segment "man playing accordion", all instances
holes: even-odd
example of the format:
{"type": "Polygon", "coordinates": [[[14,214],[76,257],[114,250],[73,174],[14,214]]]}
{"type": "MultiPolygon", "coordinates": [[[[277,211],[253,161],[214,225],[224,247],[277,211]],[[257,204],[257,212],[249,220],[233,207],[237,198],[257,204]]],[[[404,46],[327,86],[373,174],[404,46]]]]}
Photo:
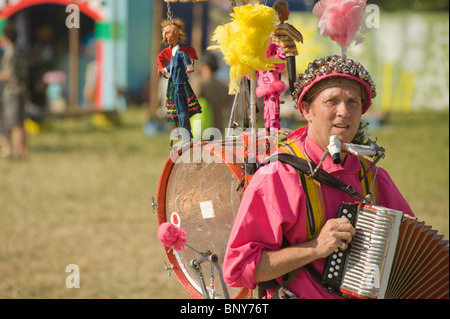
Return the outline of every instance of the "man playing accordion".
{"type": "MultiPolygon", "coordinates": [[[[342,298],[338,295],[327,291],[314,278],[314,273],[323,273],[325,258],[338,248],[346,250],[356,231],[347,218],[336,218],[339,204],[358,201],[346,193],[326,185],[314,185],[306,190],[298,171],[289,165],[275,160],[256,172],[245,192],[230,237],[224,261],[224,278],[227,285],[256,289],[260,283],[276,279],[280,284],[285,274],[298,270],[282,290],[286,294],[300,298],[342,298]]],[[[319,166],[334,177],[353,188],[360,194],[372,193],[374,204],[401,211],[405,214],[413,215],[409,206],[386,171],[357,156],[342,152],[340,156],[340,164],[335,164],[331,156],[322,157],[332,135],[337,136],[342,143],[351,143],[358,133],[361,117],[369,108],[376,93],[375,86],[369,74],[359,62],[337,56],[331,56],[313,61],[304,74],[299,75],[293,97],[307,125],[289,135],[283,151],[291,153],[319,166]],[[364,182],[361,178],[365,169],[369,169],[367,176],[372,178],[370,190],[364,189],[364,182]]],[[[274,289],[267,289],[267,297],[278,297],[274,289]]],[[[307,175],[305,180],[314,183],[307,175]]]]}

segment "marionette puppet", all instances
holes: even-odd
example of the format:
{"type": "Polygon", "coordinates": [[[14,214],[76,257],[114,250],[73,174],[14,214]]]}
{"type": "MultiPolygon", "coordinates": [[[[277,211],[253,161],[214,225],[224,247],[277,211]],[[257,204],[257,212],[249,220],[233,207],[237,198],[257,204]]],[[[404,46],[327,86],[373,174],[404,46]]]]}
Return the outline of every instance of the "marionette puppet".
{"type": "MultiPolygon", "coordinates": [[[[279,74],[286,69],[286,63],[275,63],[275,69],[273,70],[256,71],[257,81],[256,96],[264,98],[264,115],[266,134],[272,134],[277,133],[280,128],[280,95],[285,91],[286,87],[284,82],[280,80],[279,74]]],[[[266,52],[266,58],[277,58],[282,61],[286,60],[285,54],[282,48],[274,43],[270,43],[269,47],[266,52]]]]}
{"type": "Polygon", "coordinates": [[[277,0],[273,6],[274,10],[277,12],[280,23],[277,26],[272,36],[272,41],[283,49],[287,59],[287,65],[289,81],[289,90],[291,94],[294,92],[294,84],[296,80],[296,56],[299,55],[296,44],[297,41],[303,43],[303,37],[300,31],[290,24],[286,22],[289,18],[290,14],[288,1],[282,0],[277,0]]]}
{"type": "Polygon", "coordinates": [[[183,20],[177,19],[172,19],[161,22],[163,42],[170,45],[158,55],[157,64],[159,74],[168,77],[168,84],[166,97],[167,117],[167,122],[181,125],[181,136],[183,142],[189,142],[193,136],[190,123],[190,117],[197,113],[201,113],[201,107],[195,94],[188,81],[188,73],[194,72],[193,61],[198,59],[195,49],[189,46],[183,46],[179,45],[185,41],[184,26],[183,20]]]}

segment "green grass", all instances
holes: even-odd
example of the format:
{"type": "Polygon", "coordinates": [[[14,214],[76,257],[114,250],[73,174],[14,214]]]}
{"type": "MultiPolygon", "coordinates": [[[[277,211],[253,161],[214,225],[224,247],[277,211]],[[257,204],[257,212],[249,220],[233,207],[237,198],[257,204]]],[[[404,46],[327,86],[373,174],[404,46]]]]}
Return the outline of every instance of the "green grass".
{"type": "Polygon", "coordinates": [[[382,160],[379,165],[387,170],[403,195],[410,205],[417,218],[426,222],[445,235],[447,240],[449,236],[449,119],[448,114],[431,114],[425,115],[411,114],[407,115],[395,114],[389,117],[387,125],[372,133],[372,138],[378,137],[379,145],[386,148],[386,158],[382,160]]]}
{"type": "Polygon", "coordinates": [[[26,161],[0,160],[0,240],[1,244],[0,255],[0,298],[166,298],[188,297],[174,277],[168,278],[162,263],[165,257],[162,247],[156,237],[157,217],[152,213],[151,198],[157,194],[157,186],[161,170],[169,154],[168,136],[163,135],[150,139],[143,135],[139,110],[133,110],[123,115],[121,126],[108,132],[96,131],[88,119],[64,121],[53,125],[55,129],[30,138],[30,156],[26,161]],[[66,266],[73,263],[80,266],[81,289],[69,289],[65,287],[66,266]]]}
{"type": "MultiPolygon", "coordinates": [[[[0,298],[190,298],[174,276],[168,277],[162,263],[165,258],[162,246],[156,238],[157,218],[152,212],[151,197],[156,196],[159,178],[164,164],[169,155],[169,134],[165,133],[153,138],[144,137],[141,110],[131,109],[121,115],[121,125],[109,131],[95,130],[88,118],[77,120],[66,120],[53,123],[53,129],[29,138],[30,156],[25,160],[0,159],[0,298]],[[68,289],[65,284],[68,264],[77,264],[80,268],[80,288],[68,289]]],[[[449,160],[448,135],[448,115],[396,115],[390,117],[388,125],[373,133],[373,137],[378,136],[379,145],[385,146],[387,155],[380,165],[387,169],[419,218],[431,224],[448,238],[448,164],[449,160]]]]}

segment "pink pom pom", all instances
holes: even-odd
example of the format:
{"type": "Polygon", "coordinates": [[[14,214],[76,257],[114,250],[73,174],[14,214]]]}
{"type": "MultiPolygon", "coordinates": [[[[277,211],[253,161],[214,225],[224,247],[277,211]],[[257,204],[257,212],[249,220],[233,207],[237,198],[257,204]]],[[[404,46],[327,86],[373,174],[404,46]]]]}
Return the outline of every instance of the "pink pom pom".
{"type": "Polygon", "coordinates": [[[313,14],[319,18],[318,28],[322,36],[328,36],[339,44],[344,51],[353,41],[359,38],[355,35],[361,28],[363,14],[367,0],[321,0],[313,7],[313,14]]]}
{"type": "Polygon", "coordinates": [[[186,232],[182,229],[177,227],[169,222],[165,222],[160,225],[158,229],[157,234],[158,239],[162,242],[162,244],[168,247],[172,247],[178,251],[185,249],[184,243],[186,243],[186,232]]]}

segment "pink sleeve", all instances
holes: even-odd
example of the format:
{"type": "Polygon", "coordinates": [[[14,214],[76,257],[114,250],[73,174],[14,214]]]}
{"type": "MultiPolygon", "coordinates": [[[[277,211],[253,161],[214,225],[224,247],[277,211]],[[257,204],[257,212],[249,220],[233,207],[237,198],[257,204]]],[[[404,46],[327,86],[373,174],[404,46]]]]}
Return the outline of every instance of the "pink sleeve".
{"type": "MultiPolygon", "coordinates": [[[[223,273],[225,281],[229,286],[246,287],[250,289],[255,289],[257,285],[255,278],[255,270],[260,261],[262,250],[275,250],[281,248],[283,237],[283,228],[296,220],[297,209],[299,200],[299,196],[289,196],[285,190],[299,189],[299,181],[297,173],[291,168],[285,169],[280,167],[276,174],[256,174],[244,194],[230,237],[224,261],[223,273]],[[264,181],[264,191],[258,187],[264,181]],[[278,193],[276,200],[274,193],[278,193]]],[[[275,163],[267,165],[284,165],[275,163]]]]}
{"type": "MultiPolygon", "coordinates": [[[[256,268],[260,261],[261,254],[263,250],[269,248],[276,249],[278,239],[271,236],[273,242],[270,244],[265,243],[265,239],[259,237],[270,232],[273,226],[269,222],[268,218],[258,218],[258,216],[267,215],[267,208],[264,204],[260,195],[256,192],[246,192],[237,217],[235,221],[235,225],[240,225],[240,227],[234,227],[231,234],[225,257],[223,270],[225,282],[230,286],[247,287],[251,289],[256,289],[255,272],[256,268]]],[[[277,224],[276,219],[273,223],[277,224]]]]}

